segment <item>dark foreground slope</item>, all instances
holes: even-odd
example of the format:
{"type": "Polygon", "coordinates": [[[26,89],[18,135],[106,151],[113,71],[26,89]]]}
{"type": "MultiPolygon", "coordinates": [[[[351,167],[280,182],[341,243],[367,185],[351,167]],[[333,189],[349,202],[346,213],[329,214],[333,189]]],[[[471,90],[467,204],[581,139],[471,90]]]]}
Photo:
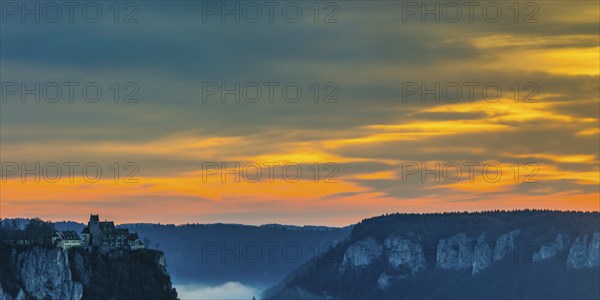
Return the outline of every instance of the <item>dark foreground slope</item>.
{"type": "Polygon", "coordinates": [[[277,286],[266,292],[267,298],[274,299],[600,299],[600,213],[537,211],[517,211],[512,212],[458,213],[417,215],[413,214],[397,214],[367,219],[356,225],[348,239],[329,251],[305,264],[291,274],[277,286]]]}
{"type": "Polygon", "coordinates": [[[177,299],[177,292],[172,288],[170,278],[165,269],[164,255],[160,251],[150,250],[116,250],[106,253],[101,253],[96,251],[89,253],[80,248],[76,248],[66,251],[59,248],[39,246],[19,246],[0,244],[0,299],[56,299],[64,300],[87,299],[142,299],[171,300],[177,299]]]}

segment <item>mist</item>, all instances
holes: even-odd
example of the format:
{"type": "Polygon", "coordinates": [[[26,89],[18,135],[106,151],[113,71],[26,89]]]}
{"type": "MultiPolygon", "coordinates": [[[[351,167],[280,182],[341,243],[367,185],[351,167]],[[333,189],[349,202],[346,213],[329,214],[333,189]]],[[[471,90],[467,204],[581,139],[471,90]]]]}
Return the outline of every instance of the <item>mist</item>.
{"type": "Polygon", "coordinates": [[[244,300],[250,300],[254,297],[258,300],[262,291],[257,288],[248,286],[238,282],[228,282],[220,285],[206,285],[200,284],[178,285],[174,285],[178,293],[179,298],[182,300],[220,299],[237,300],[237,299],[244,300]]]}

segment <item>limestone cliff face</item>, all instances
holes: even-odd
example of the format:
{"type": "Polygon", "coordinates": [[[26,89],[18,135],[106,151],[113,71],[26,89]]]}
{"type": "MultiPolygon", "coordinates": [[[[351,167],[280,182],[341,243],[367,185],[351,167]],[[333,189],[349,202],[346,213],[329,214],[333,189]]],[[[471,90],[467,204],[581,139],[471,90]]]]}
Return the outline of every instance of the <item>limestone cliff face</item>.
{"type": "Polygon", "coordinates": [[[541,246],[539,250],[534,253],[532,259],[533,262],[538,262],[552,258],[556,256],[560,253],[566,249],[568,242],[568,238],[566,234],[558,233],[553,243],[546,244],[541,246]]]}
{"type": "Polygon", "coordinates": [[[600,232],[593,233],[591,241],[588,241],[588,235],[586,234],[582,236],[577,237],[575,241],[569,250],[569,254],[567,260],[567,266],[573,268],[580,268],[600,266],[600,232]]]}
{"type": "MultiPolygon", "coordinates": [[[[520,233],[520,228],[501,235],[495,240],[490,241],[485,233],[481,233],[476,240],[470,237],[465,233],[460,233],[438,241],[435,266],[440,269],[457,271],[468,270],[474,275],[488,268],[505,257],[517,248],[516,240],[520,233]]],[[[356,241],[348,247],[344,254],[341,271],[354,267],[367,267],[375,261],[381,259],[396,269],[405,268],[412,274],[427,268],[428,264],[422,246],[416,237],[404,237],[397,235],[392,235],[384,240],[383,246],[372,237],[356,241]]],[[[571,246],[567,260],[567,266],[573,268],[587,268],[600,266],[600,231],[592,234],[591,239],[587,234],[577,237],[575,241],[571,246]]],[[[541,246],[530,258],[534,263],[553,258],[569,247],[569,240],[566,234],[558,233],[554,241],[541,246]]],[[[386,286],[393,277],[382,273],[380,286],[386,286]]]]}
{"type": "MultiPolygon", "coordinates": [[[[501,235],[494,241],[489,241],[485,232],[480,234],[476,241],[471,238],[465,233],[460,233],[438,241],[436,255],[436,268],[448,270],[470,270],[473,275],[489,267],[494,263],[503,259],[516,248],[516,239],[521,230],[517,229],[501,235]]],[[[397,235],[392,235],[384,240],[383,246],[372,237],[356,241],[347,248],[344,254],[341,271],[346,270],[350,267],[367,267],[375,261],[384,258],[394,269],[407,268],[412,274],[427,268],[428,264],[424,254],[423,248],[418,238],[413,235],[407,234],[411,237],[404,237],[397,235]]],[[[387,282],[390,278],[385,278],[381,282],[387,282]]]]}
{"type": "Polygon", "coordinates": [[[0,299],[7,300],[25,300],[26,298],[26,296],[23,290],[19,290],[16,296],[12,297],[14,296],[12,295],[6,291],[3,290],[2,286],[0,286],[0,299]]]}
{"type": "Polygon", "coordinates": [[[590,243],[588,247],[588,266],[600,266],[600,232],[597,232],[593,234],[593,236],[592,240],[590,243]]]}
{"type": "Polygon", "coordinates": [[[164,256],[162,252],[152,250],[134,251],[127,250],[110,252],[106,254],[96,251],[89,253],[80,248],[67,251],[59,248],[52,248],[37,246],[22,247],[18,248],[0,243],[1,258],[0,271],[0,299],[7,300],[24,300],[39,299],[68,300],[91,299],[177,299],[177,292],[171,287],[171,282],[166,270],[164,256]]]}
{"type": "Polygon", "coordinates": [[[460,233],[445,239],[441,239],[438,243],[436,256],[437,266],[442,269],[453,270],[459,270],[471,268],[473,261],[473,253],[472,240],[464,233],[460,233]]]}
{"type": "Polygon", "coordinates": [[[377,286],[378,288],[382,290],[386,289],[390,285],[393,278],[384,273],[383,273],[378,277],[377,286]]]}
{"type": "Polygon", "coordinates": [[[41,247],[35,247],[22,252],[17,252],[14,248],[11,252],[9,260],[12,262],[12,268],[15,274],[22,282],[22,288],[16,296],[15,294],[15,299],[19,299],[19,294],[25,295],[26,294],[36,299],[41,299],[45,298],[70,300],[81,299],[83,294],[83,287],[81,283],[73,280],[69,262],[68,253],[60,249],[49,249],[41,247]]]}
{"type": "Polygon", "coordinates": [[[358,241],[350,245],[346,251],[343,258],[342,267],[362,267],[367,266],[377,259],[378,259],[382,252],[384,248],[372,238],[368,238],[363,240],[358,241]]]}
{"type": "Polygon", "coordinates": [[[385,251],[389,264],[395,268],[404,267],[409,269],[413,274],[418,271],[425,268],[427,264],[422,247],[417,240],[410,239],[397,236],[393,236],[385,239],[384,243],[385,251]]]}
{"type": "Polygon", "coordinates": [[[494,260],[494,249],[490,245],[487,238],[486,234],[482,233],[479,237],[475,246],[473,257],[472,270],[472,274],[475,274],[491,266],[494,260]]]}
{"type": "Polygon", "coordinates": [[[516,248],[516,237],[520,234],[521,230],[517,229],[509,232],[498,237],[495,244],[494,251],[494,260],[497,261],[502,260],[508,253],[516,248]]]}
{"type": "Polygon", "coordinates": [[[473,275],[489,267],[495,262],[499,261],[505,258],[508,253],[516,248],[516,238],[519,234],[521,230],[517,229],[499,236],[494,243],[489,242],[486,234],[482,233],[475,242],[464,233],[460,233],[449,238],[440,240],[438,244],[436,258],[436,264],[438,268],[449,270],[465,270],[470,269],[473,275]]]}
{"type": "Polygon", "coordinates": [[[425,268],[427,264],[422,248],[418,240],[397,236],[391,236],[384,240],[383,246],[372,237],[357,241],[350,245],[345,252],[342,263],[342,271],[349,267],[365,267],[382,257],[389,263],[389,265],[396,269],[403,267],[408,269],[413,273],[425,268]]]}

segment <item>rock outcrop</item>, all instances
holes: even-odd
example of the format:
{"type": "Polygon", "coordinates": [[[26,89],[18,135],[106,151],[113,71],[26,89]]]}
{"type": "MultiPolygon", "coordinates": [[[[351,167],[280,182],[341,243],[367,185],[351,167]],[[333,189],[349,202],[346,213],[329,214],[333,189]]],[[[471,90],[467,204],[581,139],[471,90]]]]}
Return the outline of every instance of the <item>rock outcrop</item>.
{"type": "Polygon", "coordinates": [[[0,299],[7,300],[28,300],[28,298],[25,293],[22,289],[19,290],[16,296],[13,297],[13,296],[6,292],[2,291],[1,287],[0,286],[0,299]]]}
{"type": "Polygon", "coordinates": [[[391,277],[384,273],[382,273],[379,277],[377,283],[377,287],[382,290],[386,289],[390,284],[391,282],[392,277],[391,277]]]}
{"type": "Polygon", "coordinates": [[[546,244],[541,246],[539,250],[534,253],[532,257],[532,262],[538,262],[552,258],[558,255],[558,254],[566,249],[568,242],[568,238],[566,234],[558,233],[553,243],[546,244]]]}
{"type": "Polygon", "coordinates": [[[519,234],[521,230],[517,229],[509,232],[498,237],[493,245],[488,242],[486,234],[482,233],[478,238],[476,243],[464,233],[460,233],[447,239],[441,239],[438,243],[436,258],[436,264],[438,268],[449,270],[464,270],[471,269],[471,273],[475,274],[491,266],[494,262],[502,260],[508,253],[516,248],[516,238],[519,234]]]}
{"type": "Polygon", "coordinates": [[[479,237],[476,245],[474,250],[472,268],[472,274],[475,274],[491,266],[494,261],[494,250],[488,242],[486,234],[482,233],[479,237]]]}
{"type": "Polygon", "coordinates": [[[586,234],[577,238],[569,250],[569,254],[567,260],[567,266],[572,268],[576,268],[593,267],[600,266],[600,232],[597,232],[592,235],[591,241],[588,241],[588,235],[586,234]]]}
{"type": "Polygon", "coordinates": [[[18,291],[17,295],[14,297],[10,294],[9,293],[4,291],[1,285],[0,286],[0,299],[5,300],[23,300],[25,299],[25,295],[22,289],[18,291]]]}
{"type": "Polygon", "coordinates": [[[516,238],[519,234],[521,230],[517,229],[509,232],[498,237],[494,249],[494,261],[498,261],[504,258],[508,253],[516,248],[516,238]]]}
{"type": "Polygon", "coordinates": [[[473,248],[471,239],[464,233],[460,233],[447,239],[443,239],[438,242],[436,258],[438,268],[450,270],[459,270],[472,268],[473,258],[473,248]]]}
{"type": "Polygon", "coordinates": [[[600,232],[597,232],[593,234],[593,236],[592,240],[590,243],[588,247],[588,266],[591,267],[600,266],[600,232]]]}
{"type": "Polygon", "coordinates": [[[368,238],[363,240],[358,241],[350,245],[344,254],[342,265],[342,267],[346,267],[350,266],[355,267],[362,267],[367,266],[380,257],[383,251],[383,247],[372,238],[368,238]]]}
{"type": "Polygon", "coordinates": [[[384,242],[385,251],[389,264],[395,268],[404,267],[409,269],[413,274],[418,271],[425,268],[427,264],[422,247],[418,241],[412,240],[405,238],[395,236],[386,239],[384,242]]]}
{"type": "Polygon", "coordinates": [[[12,268],[20,279],[23,285],[23,289],[27,291],[33,297],[39,299],[49,298],[54,299],[77,300],[82,298],[83,292],[83,287],[81,283],[73,280],[67,252],[58,248],[51,249],[40,247],[35,247],[22,252],[12,251],[10,260],[13,262],[12,268]]]}
{"type": "Polygon", "coordinates": [[[71,249],[67,251],[60,248],[38,246],[16,247],[0,243],[0,280],[0,300],[30,300],[34,299],[77,300],[84,298],[89,299],[158,299],[173,300],[177,299],[177,293],[173,288],[165,266],[164,253],[148,249],[139,251],[121,250],[105,254],[98,251],[87,252],[80,248],[71,249]]]}

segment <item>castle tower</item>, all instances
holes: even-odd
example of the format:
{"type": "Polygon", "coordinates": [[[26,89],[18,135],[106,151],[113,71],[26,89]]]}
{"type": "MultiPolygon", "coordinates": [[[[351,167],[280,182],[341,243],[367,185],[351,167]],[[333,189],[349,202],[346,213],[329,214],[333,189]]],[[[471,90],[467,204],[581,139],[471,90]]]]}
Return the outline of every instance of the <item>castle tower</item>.
{"type": "Polygon", "coordinates": [[[92,215],[94,214],[90,215],[90,219],[88,224],[90,232],[91,238],[91,242],[93,246],[98,246],[102,245],[103,232],[102,231],[100,227],[99,215],[92,215]]]}

